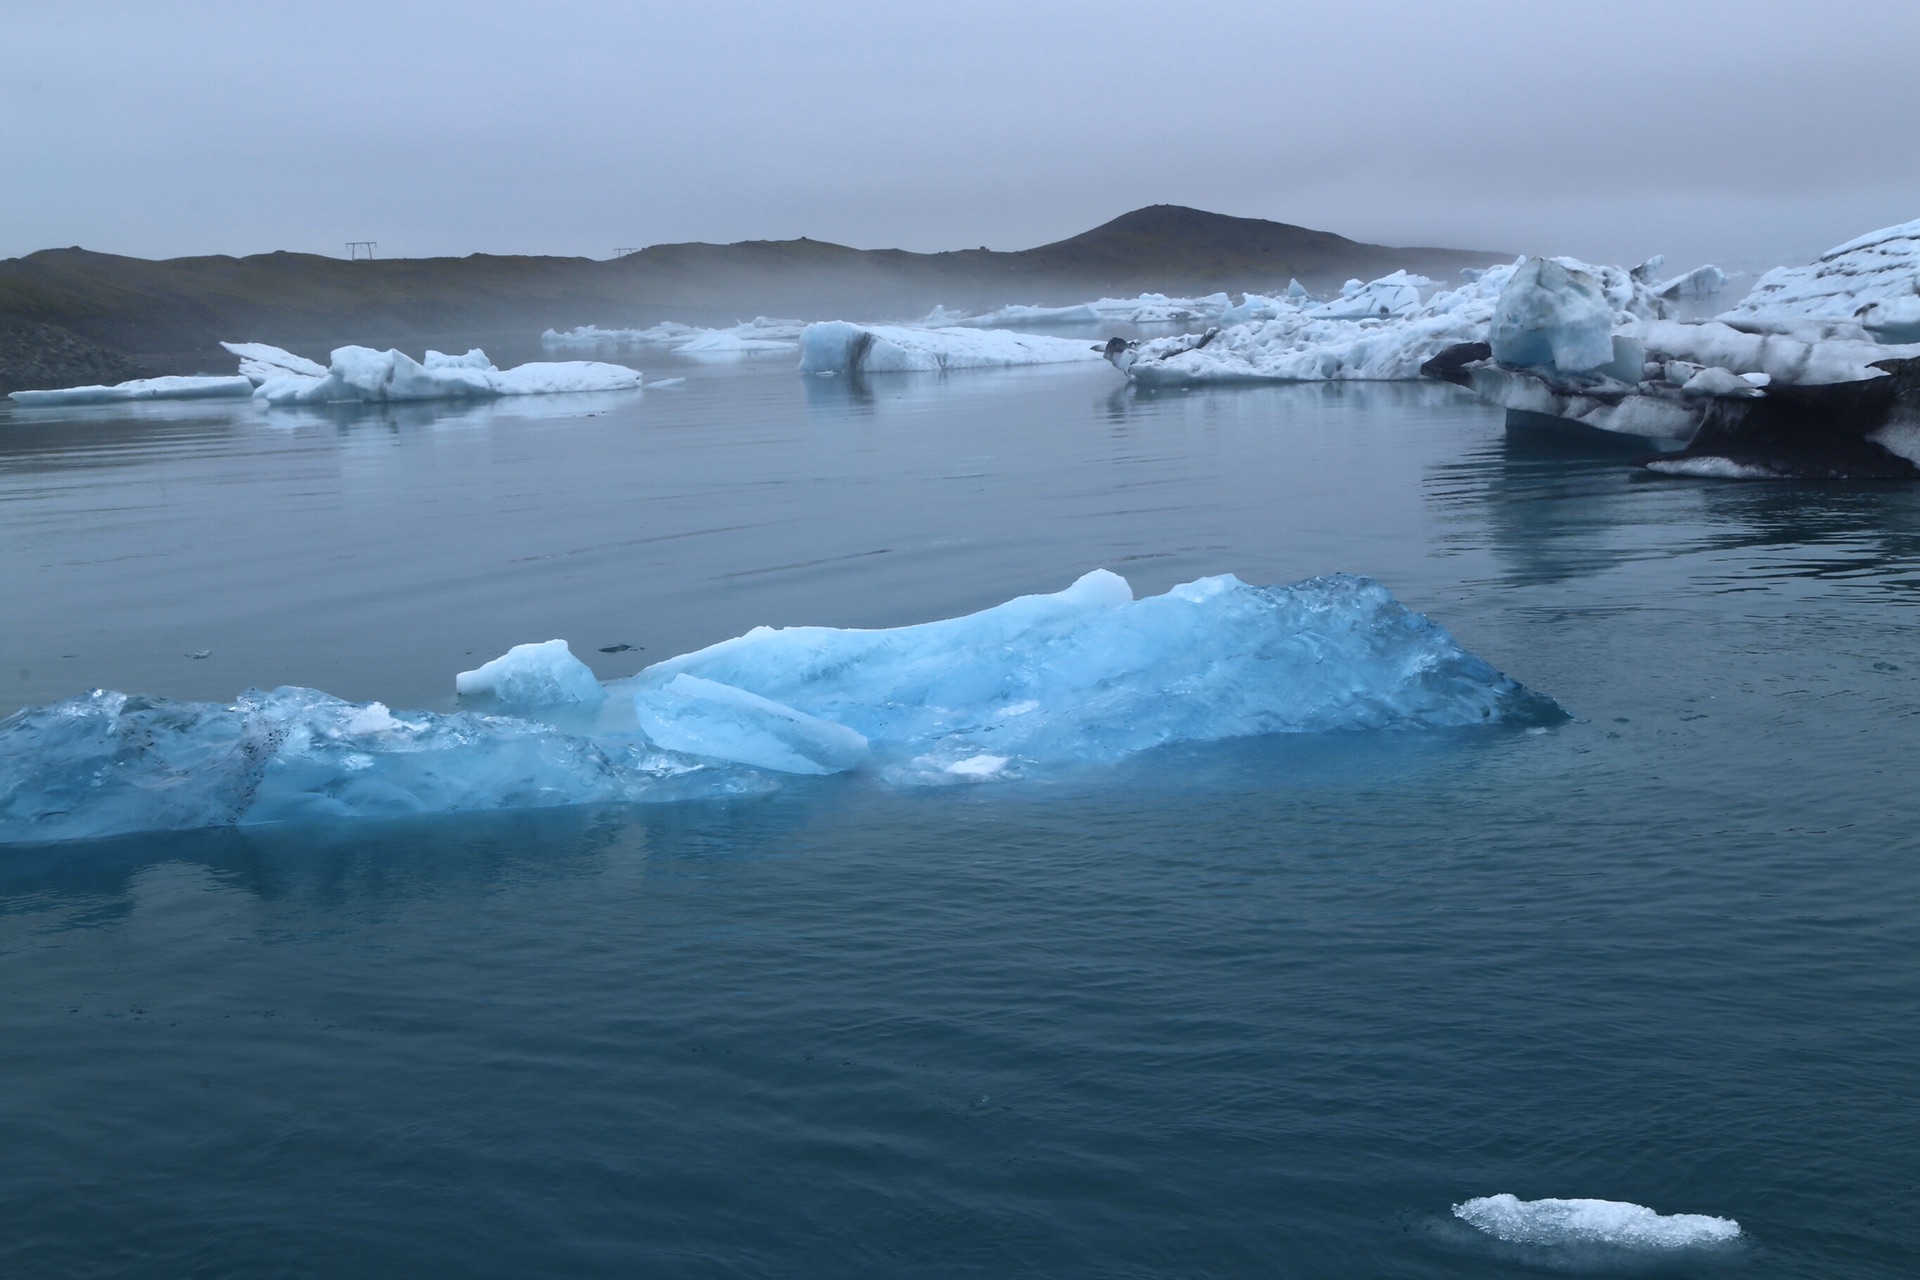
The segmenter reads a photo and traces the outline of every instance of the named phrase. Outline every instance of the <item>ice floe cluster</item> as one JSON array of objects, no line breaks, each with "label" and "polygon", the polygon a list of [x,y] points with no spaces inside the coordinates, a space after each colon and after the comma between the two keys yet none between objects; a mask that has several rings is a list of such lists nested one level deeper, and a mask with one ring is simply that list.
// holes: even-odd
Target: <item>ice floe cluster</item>
[{"label": "ice floe cluster", "polygon": [[[1708,322],[1684,322],[1641,311],[1627,316],[1606,305],[1603,274],[1565,260],[1529,259],[1507,274],[1484,338],[1465,337],[1421,366],[1424,373],[1466,386],[1494,404],[1617,432],[1677,442],[1679,451],[1644,463],[1651,471],[1727,479],[1920,479],[1920,343],[1894,344],[1910,308],[1920,308],[1920,266],[1910,224],[1848,242],[1807,267],[1768,273],[1744,302]],[[1653,291],[1683,291],[1697,271]]]},{"label": "ice floe cluster", "polygon": [[429,350],[420,362],[399,351],[350,346],[334,349],[327,367],[260,344],[222,344],[242,359],[242,374],[259,383],[252,395],[269,404],[299,404],[443,400],[576,392],[627,391],[640,389],[643,375],[627,366],[590,361],[534,362],[501,371],[477,348],[456,356]]},{"label": "ice floe cluster", "polygon": [[221,343],[239,359],[239,374],[225,377],[169,377],[98,386],[9,393],[14,402],[30,407],[103,404],[154,399],[252,398],[270,405],[467,400],[542,394],[639,390],[643,375],[627,366],[592,361],[532,362],[501,371],[477,347],[460,356],[428,350],[420,362],[399,351],[345,345],[332,351],[329,366],[263,343]]},{"label": "ice floe cluster", "polygon": [[[1272,298],[1250,294],[1229,318],[1248,317],[1222,328],[1113,346],[1108,358],[1136,384],[1157,385],[1227,382],[1417,379],[1425,362],[1452,345],[1486,340],[1500,299],[1509,282],[1538,258],[1491,268],[1457,288],[1427,293],[1433,282],[1401,271],[1372,282],[1349,281],[1339,298],[1320,303],[1302,291]],[[1605,303],[1607,324],[1666,315],[1665,305],[1645,282],[1627,270],[1555,258],[1554,266],[1594,282],[1594,301]]]},{"label": "ice floe cluster", "polygon": [[561,640],[522,646],[458,678],[461,712],[399,712],[299,688],[249,692],[224,706],[98,691],[0,720],[0,842],[41,841],[323,817],[374,816],[684,798],[765,789],[781,775],[866,771],[893,784],[974,783],[1117,759],[1152,747],[1262,734],[1554,723],[1564,713],[1460,647],[1443,629],[1367,579],[1333,575],[1282,587],[1253,587],[1230,576],[1207,578],[1140,600],[1120,576],[1096,570],[1059,593],[1022,597],[965,617],[889,630],[761,629],[601,685]]},{"label": "ice floe cluster", "polygon": [[1597,1199],[1542,1199],[1523,1202],[1510,1193],[1467,1200],[1452,1207],[1455,1217],[1507,1243],[1550,1246],[1595,1246],[1639,1250],[1678,1250],[1724,1245],[1741,1238],[1740,1224],[1730,1219],[1696,1214],[1663,1215],[1638,1204]]}]

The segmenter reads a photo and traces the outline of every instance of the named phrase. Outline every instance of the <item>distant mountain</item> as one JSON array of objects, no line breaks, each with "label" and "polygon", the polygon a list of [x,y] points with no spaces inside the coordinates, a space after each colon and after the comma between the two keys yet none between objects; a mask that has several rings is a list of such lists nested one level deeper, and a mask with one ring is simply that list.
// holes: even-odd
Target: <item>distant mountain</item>
[{"label": "distant mountain", "polygon": [[[1012,302],[1059,304],[1150,290],[1175,294],[1278,289],[1295,276],[1312,288],[1332,288],[1350,276],[1371,278],[1401,267],[1441,275],[1512,258],[1502,253],[1367,245],[1327,232],[1158,204],[1132,212],[1070,239],[1015,252],[860,250],[810,239],[657,245],[617,259],[476,255],[470,257],[357,261],[295,253],[144,260],[69,248],[0,261],[0,317],[17,337],[50,325],[82,341],[58,340],[91,370],[115,353],[139,365],[184,371],[231,369],[218,340],[259,340],[318,355],[344,342],[408,346],[493,333],[532,336],[549,327],[642,325],[669,318],[698,323],[727,323],[757,314],[810,318],[916,317],[935,306],[986,307]],[[0,351],[0,389],[65,384],[46,351],[24,364]]]}]

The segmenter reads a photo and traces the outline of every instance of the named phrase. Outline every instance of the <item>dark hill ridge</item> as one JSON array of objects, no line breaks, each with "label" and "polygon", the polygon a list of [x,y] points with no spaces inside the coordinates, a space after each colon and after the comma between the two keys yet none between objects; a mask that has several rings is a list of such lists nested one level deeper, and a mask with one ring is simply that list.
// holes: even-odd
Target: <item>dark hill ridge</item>
[{"label": "dark hill ridge", "polygon": [[[509,334],[527,338],[548,327],[643,325],[670,318],[696,323],[727,323],[759,313],[806,318],[916,316],[935,306],[981,307],[1016,302],[1060,304],[1151,290],[1175,294],[1278,289],[1292,276],[1323,290],[1351,276],[1369,278],[1403,267],[1441,276],[1511,258],[1497,253],[1377,246],[1287,224],[1157,204],[1071,238],[1019,252],[860,250],[810,239],[657,245],[615,260],[500,255],[358,261],[295,253],[144,260],[69,248],[0,261],[0,320],[59,328],[85,341],[88,369],[102,368],[101,348],[144,366],[185,372],[231,369],[219,340],[263,340],[318,355],[345,341],[414,347],[459,335]],[[47,359],[0,362],[0,390],[83,381],[94,375],[53,371]]]}]

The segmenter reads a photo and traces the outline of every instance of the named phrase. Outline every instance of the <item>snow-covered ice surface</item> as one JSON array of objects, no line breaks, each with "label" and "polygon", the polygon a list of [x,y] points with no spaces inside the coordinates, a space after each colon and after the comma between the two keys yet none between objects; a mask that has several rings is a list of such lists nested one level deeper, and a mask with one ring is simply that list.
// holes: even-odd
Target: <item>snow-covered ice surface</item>
[{"label": "snow-covered ice surface", "polygon": [[610,683],[590,725],[576,724],[577,707],[538,721],[533,704],[590,697],[577,663],[560,642],[521,647],[461,678],[462,691],[510,701],[520,715],[400,713],[299,688],[247,692],[227,706],[95,692],[0,720],[0,843],[305,819],[672,799],[764,789],[771,774],[824,774],[870,765],[883,780],[907,784],[979,782],[1110,760],[1165,744],[1276,733],[1549,724],[1565,717],[1553,702],[1511,681],[1372,581],[1340,575],[1263,589],[1221,575],[1138,601],[1120,576],[1094,570],[1060,593],[1022,597],[969,616],[891,630],[759,629]]},{"label": "snow-covered ice surface", "polygon": [[167,376],[135,380],[109,385],[95,385],[58,389],[9,392],[9,398],[24,407],[46,407],[105,404],[140,401],[240,398],[252,395],[254,384],[246,376]]},{"label": "snow-covered ice surface", "polygon": [[262,344],[222,344],[242,358],[243,376],[253,385],[252,396],[271,405],[401,402],[566,393],[640,390],[643,375],[627,366],[591,361],[534,362],[501,371],[477,348],[456,356],[428,350],[420,362],[397,350],[379,351],[361,346],[345,346],[332,351],[329,366],[315,374],[318,364]]},{"label": "snow-covered ice surface", "polygon": [[1754,331],[1861,337],[1892,343],[1920,342],[1920,219],[1867,233],[1830,250],[1808,265],[1776,268],[1764,274],[1746,298],[1717,318],[1735,327]]},{"label": "snow-covered ice surface", "polygon": [[800,370],[804,373],[872,373],[917,372],[1006,367],[1099,360],[1102,354],[1087,340],[967,328],[928,329],[888,325],[861,325],[843,321],[810,323],[801,335]]},{"label": "snow-covered ice surface", "polygon": [[[1376,300],[1374,313],[1361,318],[1332,318],[1319,314],[1326,306],[1303,296],[1265,297],[1251,294],[1241,305],[1250,319],[1204,335],[1186,334],[1132,344],[1112,357],[1114,364],[1139,385],[1266,381],[1411,380],[1420,377],[1420,365],[1446,348],[1460,343],[1487,341],[1503,291],[1529,260],[1489,268],[1461,286],[1417,300],[1420,278],[1399,273],[1368,284],[1349,283],[1347,298]],[[1559,270],[1589,278],[1612,311],[1612,323],[1665,316],[1665,306],[1645,284],[1623,269],[1562,258],[1548,260]],[[1378,305],[1388,305],[1389,315],[1377,315]]]},{"label": "snow-covered ice surface", "polygon": [[598,703],[604,696],[603,688],[590,669],[573,655],[565,639],[555,639],[544,642],[518,645],[476,669],[456,675],[456,692],[463,698],[486,699],[503,711],[520,712],[565,705]]},{"label": "snow-covered ice surface", "polygon": [[1740,1225],[1731,1219],[1695,1214],[1664,1215],[1638,1204],[1594,1199],[1543,1199],[1523,1202],[1509,1193],[1467,1200],[1452,1207],[1455,1216],[1484,1232],[1508,1243],[1555,1246],[1583,1245],[1642,1250],[1694,1249],[1729,1244],[1742,1236]]}]

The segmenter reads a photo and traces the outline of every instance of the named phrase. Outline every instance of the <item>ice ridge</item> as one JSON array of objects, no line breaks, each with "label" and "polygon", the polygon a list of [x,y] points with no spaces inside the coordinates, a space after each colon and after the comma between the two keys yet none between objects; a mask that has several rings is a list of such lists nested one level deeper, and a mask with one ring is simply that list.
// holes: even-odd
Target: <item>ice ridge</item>
[{"label": "ice ridge", "polygon": [[1455,1216],[1486,1233],[1509,1243],[1557,1246],[1586,1244],[1635,1249],[1675,1250],[1726,1244],[1742,1236],[1740,1225],[1731,1219],[1695,1214],[1663,1215],[1637,1204],[1596,1199],[1543,1199],[1523,1202],[1510,1193],[1471,1199],[1452,1207]]},{"label": "ice ridge", "polygon": [[1136,601],[1125,579],[1100,569],[1057,593],[1021,597],[968,616],[887,630],[763,627],[600,687],[561,641],[520,647],[460,678],[462,695],[512,714],[397,712],[300,688],[248,692],[222,706],[97,691],[0,720],[0,844],[293,820],[674,799],[766,788],[775,776],[867,770],[891,784],[977,783],[1116,759],[1158,746],[1262,734],[1552,723],[1565,714],[1459,646],[1443,629],[1368,579],[1339,575],[1262,588],[1223,574]]}]

